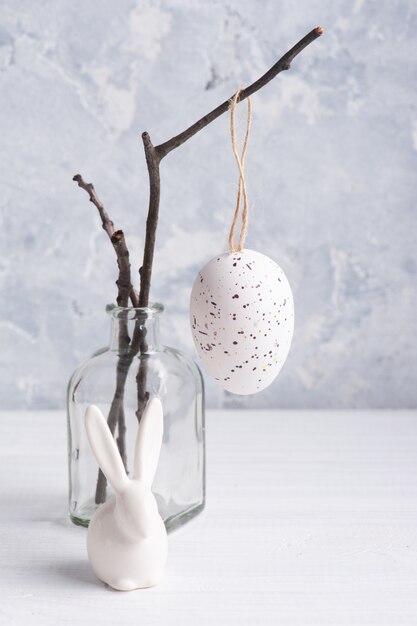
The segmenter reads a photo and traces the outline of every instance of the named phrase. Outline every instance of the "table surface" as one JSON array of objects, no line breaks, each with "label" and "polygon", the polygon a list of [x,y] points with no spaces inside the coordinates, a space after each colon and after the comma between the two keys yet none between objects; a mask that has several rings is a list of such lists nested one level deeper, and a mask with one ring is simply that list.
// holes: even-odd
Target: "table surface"
[{"label": "table surface", "polygon": [[202,515],[169,536],[169,559],[165,581],[156,588],[131,592],[114,592],[96,580],[89,567],[85,550],[86,531],[69,523],[66,511],[67,480],[65,415],[61,412],[1,412],[0,417],[0,624],[40,624],[44,626],[66,624],[211,625],[353,626],[417,624],[417,412],[384,411],[212,411],[207,414],[207,506]]}]

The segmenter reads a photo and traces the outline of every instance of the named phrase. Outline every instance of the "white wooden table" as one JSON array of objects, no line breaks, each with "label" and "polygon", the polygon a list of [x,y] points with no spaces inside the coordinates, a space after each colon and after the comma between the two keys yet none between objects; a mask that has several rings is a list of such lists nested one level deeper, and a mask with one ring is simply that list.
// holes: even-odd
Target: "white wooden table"
[{"label": "white wooden table", "polygon": [[197,519],[170,535],[168,572],[164,583],[157,588],[125,593],[111,591],[96,580],[90,570],[85,551],[85,529],[73,526],[66,518],[66,426],[63,412],[0,413],[0,624],[75,625],[79,624],[215,626],[248,625],[310,626],[417,625],[417,412],[372,412],[226,411],[208,413],[207,420],[208,493],[206,510]]}]

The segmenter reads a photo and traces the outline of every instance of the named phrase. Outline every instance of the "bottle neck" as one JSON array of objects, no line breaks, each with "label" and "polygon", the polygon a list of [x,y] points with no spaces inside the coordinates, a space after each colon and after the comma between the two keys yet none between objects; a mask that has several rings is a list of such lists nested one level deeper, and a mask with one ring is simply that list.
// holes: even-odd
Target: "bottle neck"
[{"label": "bottle neck", "polygon": [[162,305],[155,305],[151,307],[140,309],[115,307],[110,311],[111,317],[111,325],[109,349],[120,353],[128,350],[134,343],[144,353],[155,352],[161,348],[160,340],[159,317],[163,310]]}]

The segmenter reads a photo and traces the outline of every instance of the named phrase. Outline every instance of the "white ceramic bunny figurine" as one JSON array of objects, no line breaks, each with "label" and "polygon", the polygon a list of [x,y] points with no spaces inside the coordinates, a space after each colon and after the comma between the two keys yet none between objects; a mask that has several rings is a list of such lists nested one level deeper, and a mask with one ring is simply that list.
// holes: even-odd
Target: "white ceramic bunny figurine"
[{"label": "white ceramic bunny figurine", "polygon": [[120,590],[130,590],[153,586],[159,582],[164,572],[167,554],[167,536],[164,522],[159,514],[156,501],[151,489],[152,482],[157,468],[163,433],[163,412],[160,400],[155,398],[149,401],[141,419],[136,440],[133,475],[130,480],[127,475],[115,441],[101,412],[96,406],[91,405],[86,409],[85,422],[89,442],[99,465],[114,490],[115,495],[99,507],[90,522],[87,537],[87,549],[90,562],[97,577],[115,589]]}]

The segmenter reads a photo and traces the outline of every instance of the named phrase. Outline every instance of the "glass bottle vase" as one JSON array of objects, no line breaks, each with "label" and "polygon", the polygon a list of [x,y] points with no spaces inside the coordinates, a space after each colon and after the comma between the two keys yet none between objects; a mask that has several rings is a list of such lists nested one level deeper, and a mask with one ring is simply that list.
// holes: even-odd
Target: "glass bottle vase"
[{"label": "glass bottle vase", "polygon": [[110,346],[96,352],[77,368],[70,380],[68,388],[68,441],[70,518],[75,524],[87,526],[96,508],[113,493],[99,469],[87,440],[84,422],[85,410],[89,404],[96,404],[107,418],[108,424],[116,441],[128,475],[131,473],[138,420],[149,396],[161,399],[164,411],[164,434],[158,467],[152,488],[158,503],[158,507],[168,531],[183,524],[204,509],[205,498],[204,386],[200,371],[193,361],[178,350],[160,345],[159,336],[159,319],[163,310],[162,305],[156,304],[146,308],[130,308],[108,307],[111,318]]}]

